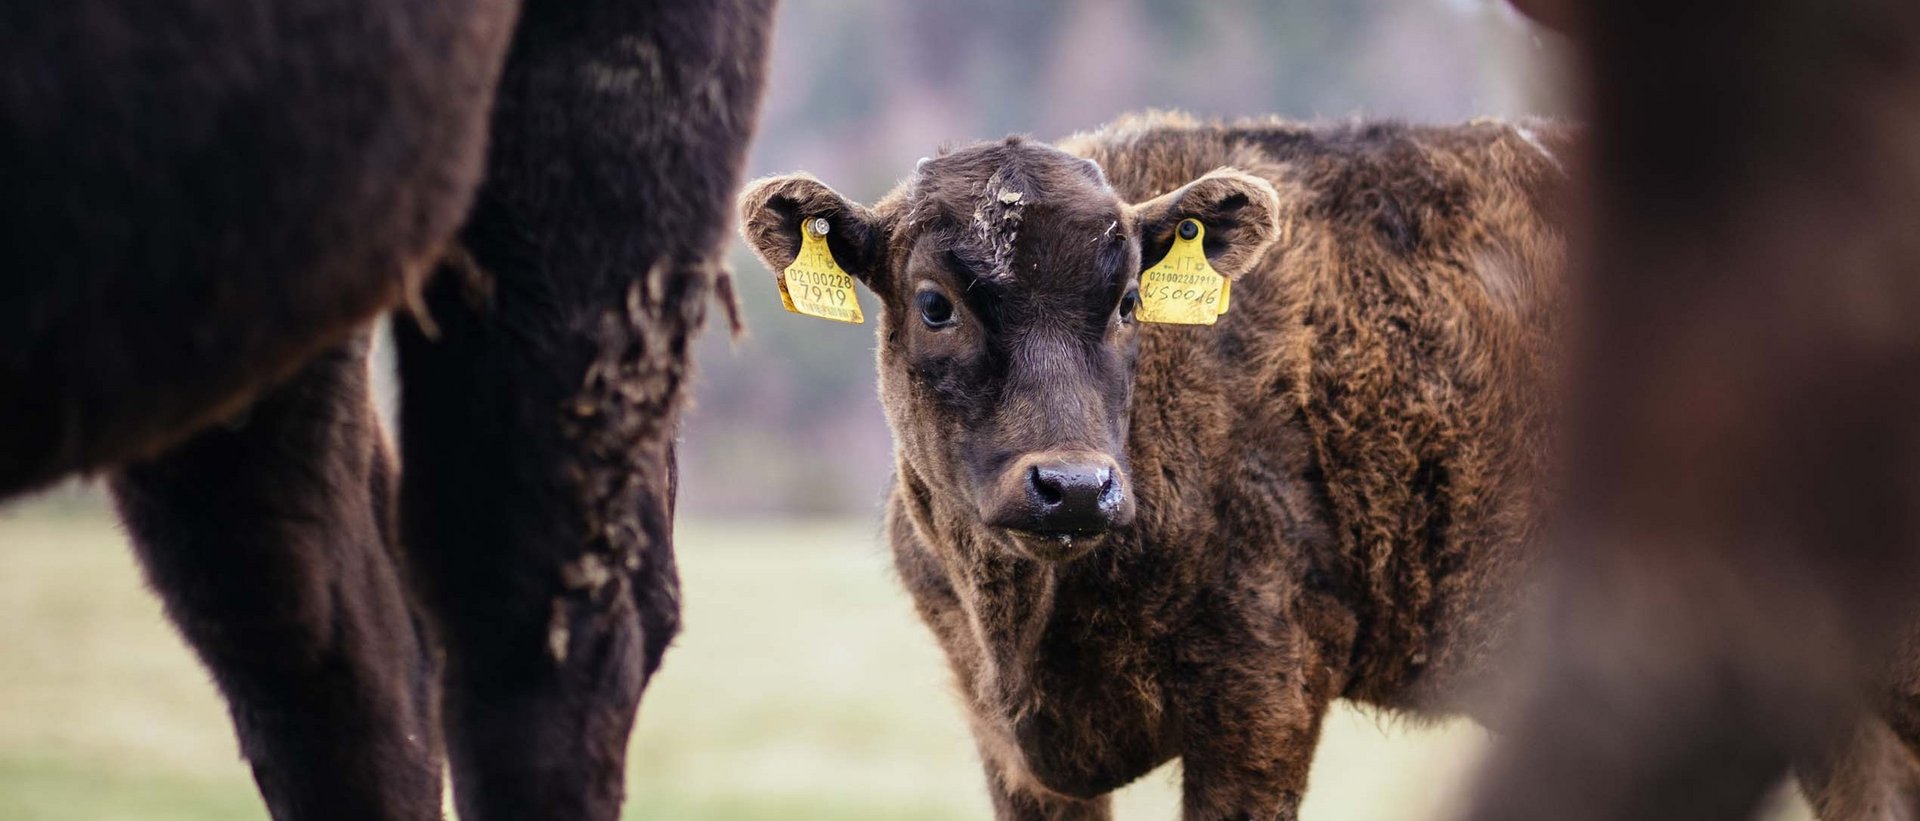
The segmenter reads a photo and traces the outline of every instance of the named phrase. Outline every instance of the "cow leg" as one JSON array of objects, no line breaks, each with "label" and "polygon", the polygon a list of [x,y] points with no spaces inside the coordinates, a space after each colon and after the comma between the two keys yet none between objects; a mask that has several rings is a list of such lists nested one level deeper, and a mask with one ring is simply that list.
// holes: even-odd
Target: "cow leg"
[{"label": "cow leg", "polygon": [[[1188,642],[1181,652],[1198,669],[1180,680],[1198,683],[1193,692],[1183,695],[1183,817],[1189,821],[1215,821],[1225,819],[1272,819],[1297,821],[1323,718],[1330,704],[1330,666],[1307,661],[1312,650],[1303,635],[1269,625],[1285,621],[1240,617],[1224,612],[1207,621],[1219,633]],[[1309,678],[1312,670],[1323,671],[1319,677]]]},{"label": "cow leg", "polygon": [[1920,804],[1915,803],[1916,776],[1920,774],[1913,754],[1883,721],[1867,716],[1838,732],[1827,746],[1804,755],[1795,763],[1794,772],[1819,821],[1914,821],[1920,818]]},{"label": "cow leg", "polygon": [[429,694],[432,673],[424,642],[411,616],[388,538],[393,464],[369,396],[365,335],[314,360],[232,423],[200,434],[150,462],[131,465],[113,481],[113,491],[139,557],[175,624],[206,665],[228,701],[242,748],[275,819],[440,819],[441,767]]},{"label": "cow leg", "polygon": [[458,808],[465,819],[612,819],[620,812],[626,741],[642,691],[677,626],[679,597],[671,544],[671,445],[688,365],[689,344],[714,293],[729,217],[760,95],[771,2],[760,0],[631,2],[554,0],[527,4],[500,84],[486,175],[457,251],[425,292],[425,321],[399,323],[402,370],[405,530],[420,587],[445,646],[444,712]]},{"label": "cow leg", "polygon": [[1081,799],[1060,795],[1013,777],[992,755],[983,751],[989,792],[997,821],[1106,821],[1112,817],[1111,795],[1103,795],[1093,799]]}]

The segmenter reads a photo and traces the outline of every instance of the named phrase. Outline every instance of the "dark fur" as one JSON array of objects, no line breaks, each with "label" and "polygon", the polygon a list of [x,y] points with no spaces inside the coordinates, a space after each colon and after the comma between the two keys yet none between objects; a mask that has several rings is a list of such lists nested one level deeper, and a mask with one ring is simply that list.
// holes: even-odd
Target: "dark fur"
[{"label": "dark fur", "polygon": [[[1789,761],[1817,781],[1880,783],[1861,800],[1812,789],[1815,807],[1848,818],[1916,818],[1910,787],[1920,653],[1898,647],[1920,591],[1920,336],[1920,233],[1920,5],[1876,0],[1777,0],[1687,3],[1539,1],[1520,4],[1570,31],[1580,48],[1594,133],[1587,169],[1594,193],[1583,258],[1578,420],[1566,538],[1558,540],[1537,660],[1522,680],[1533,697],[1517,705],[1513,735],[1495,750],[1472,819],[1729,819],[1746,817]],[[1910,749],[1886,743],[1872,713],[1883,714]],[[1899,654],[1890,699],[1882,694],[1888,654]]]},{"label": "dark fur", "polygon": [[0,13],[0,191],[0,224],[7,225],[7,273],[0,282],[0,493],[11,496],[76,471],[91,472],[153,454],[226,415],[416,291],[450,233],[459,225],[480,173],[487,107],[516,9],[510,0],[368,2],[364,0],[309,0],[265,6],[228,0],[84,0],[10,3]]},{"label": "dark fur", "polygon": [[[641,692],[677,626],[678,597],[670,537],[674,478],[671,446],[692,337],[723,274],[717,259],[760,93],[771,0],[529,3],[439,3],[310,0],[261,6],[216,0],[88,1],[0,9],[0,198],[10,270],[0,291],[0,491],[10,495],[70,473],[129,465],[113,486],[150,578],[228,698],[245,754],[277,819],[440,818],[439,693],[445,692],[445,737],[463,818],[611,819],[619,813],[625,745]],[[346,342],[381,313],[397,308],[405,398],[403,511],[393,505],[399,478],[367,402],[364,339]]]},{"label": "dark fur", "polygon": [[[1174,756],[1183,761],[1188,818],[1295,817],[1324,711],[1338,697],[1421,714],[1447,713],[1508,631],[1520,547],[1529,535],[1548,379],[1543,367],[1558,286],[1557,163],[1515,127],[1211,125],[1147,116],[1066,141],[1067,152],[1016,140],[970,147],[933,159],[871,212],[846,202],[808,177],[768,179],[743,196],[743,229],[772,269],[792,259],[800,217],[828,216],[837,259],[881,296],[881,391],[901,454],[888,524],[900,573],[959,676],[999,815],[1008,818],[1106,818],[1107,794]],[[1136,521],[1102,536],[1058,542],[984,527],[974,501],[1012,456],[1059,446],[1113,448],[1139,504]],[[1138,271],[1165,254],[1179,218],[1201,218],[1215,268],[1236,278],[1232,309],[1215,327],[1138,326],[1115,315],[1115,304]],[[988,208],[1012,184],[1027,202],[1005,276],[994,276],[970,214]],[[910,307],[921,282],[965,294],[966,322],[930,332]]]},{"label": "dark fur", "polygon": [[486,180],[459,240],[468,255],[446,266],[425,297],[438,336],[411,322],[398,327],[403,387],[404,530],[416,577],[437,618],[447,653],[447,725],[459,807],[464,818],[612,818],[619,814],[627,739],[642,691],[678,627],[679,589],[672,551],[672,439],[686,386],[690,343],[720,280],[727,207],[736,189],[759,98],[771,0],[673,0],[649,4],[553,3],[527,9],[501,84]]},{"label": "dark fur", "polygon": [[113,483],[116,499],[149,577],[185,637],[197,648],[230,705],[243,750],[269,805],[280,818],[439,818],[441,774],[430,648],[412,616],[397,564],[392,503],[398,481],[393,457],[372,406],[365,335],[308,363],[294,378],[252,405],[245,420],[203,433],[158,459],[128,467]]}]

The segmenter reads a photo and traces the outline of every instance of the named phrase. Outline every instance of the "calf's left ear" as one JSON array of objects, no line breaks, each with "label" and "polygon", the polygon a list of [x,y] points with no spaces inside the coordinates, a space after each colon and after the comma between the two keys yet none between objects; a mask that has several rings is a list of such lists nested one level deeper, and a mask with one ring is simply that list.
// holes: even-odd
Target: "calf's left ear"
[{"label": "calf's left ear", "polygon": [[1264,179],[1232,168],[1220,168],[1170,193],[1133,206],[1133,214],[1142,244],[1142,265],[1152,266],[1169,252],[1180,223],[1188,219],[1198,220],[1204,230],[1203,247],[1209,262],[1218,273],[1236,279],[1253,267],[1280,236],[1280,201],[1274,186]]}]

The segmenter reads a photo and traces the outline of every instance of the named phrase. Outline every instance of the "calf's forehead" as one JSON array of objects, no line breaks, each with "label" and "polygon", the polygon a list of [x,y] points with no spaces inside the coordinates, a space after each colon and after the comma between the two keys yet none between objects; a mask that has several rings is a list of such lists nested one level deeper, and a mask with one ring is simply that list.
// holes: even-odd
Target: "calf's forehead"
[{"label": "calf's forehead", "polygon": [[932,230],[939,251],[954,255],[970,275],[1003,288],[1016,289],[1104,286],[1115,270],[1124,270],[1131,250],[1120,202],[1095,164],[1049,146],[1011,139],[1001,142],[976,145],[926,161],[919,168],[908,192],[909,225]]}]

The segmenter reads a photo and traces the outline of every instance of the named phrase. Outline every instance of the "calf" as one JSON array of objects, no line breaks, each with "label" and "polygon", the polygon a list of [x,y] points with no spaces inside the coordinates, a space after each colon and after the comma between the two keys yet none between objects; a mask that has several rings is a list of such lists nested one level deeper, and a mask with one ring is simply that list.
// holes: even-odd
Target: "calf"
[{"label": "calf", "polygon": [[[909,179],[870,210],[802,174],[759,181],[743,195],[743,232],[769,268],[786,270],[810,229],[841,267],[879,296],[880,388],[899,454],[887,525],[899,572],[959,678],[1000,818],[1103,818],[1110,792],[1174,757],[1182,759],[1187,818],[1295,818],[1323,716],[1338,697],[1417,714],[1454,712],[1508,632],[1549,429],[1548,358],[1563,246],[1556,228],[1561,130],[1485,123],[1443,129],[1370,124],[1316,129],[1276,122],[1209,125],[1150,115],[1052,146],[1011,138],[924,159]],[[1230,287],[1200,289],[1212,327],[1142,322],[1177,315],[1165,278],[1142,280],[1143,268],[1200,252]]]}]

